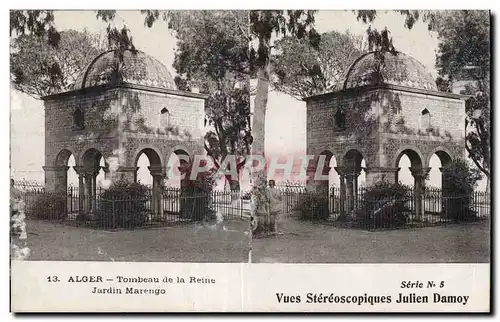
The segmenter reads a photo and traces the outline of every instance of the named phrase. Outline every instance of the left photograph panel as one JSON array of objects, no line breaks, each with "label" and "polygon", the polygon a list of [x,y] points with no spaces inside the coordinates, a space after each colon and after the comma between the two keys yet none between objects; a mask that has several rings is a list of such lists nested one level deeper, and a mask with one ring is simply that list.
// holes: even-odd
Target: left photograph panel
[{"label": "left photograph panel", "polygon": [[164,11],[152,10],[130,11],[99,10],[71,11],[43,10],[11,10],[10,15],[10,82],[11,112],[10,159],[11,181],[10,208],[11,260],[58,261],[179,262],[248,263],[251,246],[249,181],[241,177],[251,144],[249,63],[248,44],[248,13],[244,11]]}]

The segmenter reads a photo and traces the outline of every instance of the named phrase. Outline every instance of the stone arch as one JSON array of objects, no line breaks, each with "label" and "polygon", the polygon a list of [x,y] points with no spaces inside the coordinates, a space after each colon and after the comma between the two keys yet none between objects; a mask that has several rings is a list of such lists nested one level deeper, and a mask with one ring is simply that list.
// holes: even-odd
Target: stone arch
[{"label": "stone arch", "polygon": [[[336,162],[336,158],[334,153],[328,149],[326,149],[319,153],[315,159],[315,176],[317,172],[323,176],[327,176],[327,180],[321,180],[318,183],[322,190],[323,189],[328,189],[330,185],[328,175],[329,177],[329,174],[332,169],[330,164],[333,158]],[[323,169],[318,169],[321,165]]]},{"label": "stone arch", "polygon": [[54,161],[54,166],[67,166],[69,158],[70,158],[72,154],[75,158],[75,162],[77,162],[77,160],[75,154],[68,149],[62,149],[57,155]]},{"label": "stone arch", "polygon": [[183,154],[187,155],[191,158],[193,157],[193,153],[191,149],[190,150],[187,146],[181,145],[177,145],[168,150],[168,151],[166,154],[166,158],[165,162],[168,162],[172,154]]},{"label": "stone arch", "polygon": [[425,212],[425,203],[423,202],[425,185],[425,181],[429,172],[430,168],[424,167],[424,159],[419,149],[413,146],[405,146],[400,148],[400,149],[396,155],[395,166],[398,170],[396,176],[396,182],[399,182],[399,171],[400,173],[399,164],[402,157],[404,154],[409,158],[410,162],[410,168],[409,166],[410,173],[413,178],[413,201],[409,206],[414,214],[421,219]]},{"label": "stone arch", "polygon": [[412,168],[413,167],[422,167],[424,163],[425,159],[423,155],[419,149],[415,146],[411,145],[407,145],[400,147],[400,149],[396,152],[395,157],[393,164],[394,167],[397,168],[399,167],[399,163],[403,155],[407,155],[410,160]]},{"label": "stone arch", "polygon": [[342,158],[341,161],[342,166],[345,167],[352,169],[360,169],[361,167],[361,163],[364,158],[364,155],[359,149],[355,148],[351,148],[344,153]]},{"label": "stone arch", "polygon": [[79,164],[87,168],[92,168],[97,169],[101,165],[99,165],[101,157],[105,160],[107,159],[104,156],[101,151],[95,148],[89,148],[81,155]]},{"label": "stone arch", "polygon": [[425,161],[425,165],[429,166],[431,158],[435,154],[437,155],[441,162],[441,167],[446,167],[450,165],[453,159],[453,154],[446,148],[442,146],[438,146],[430,151],[429,152]]},{"label": "stone arch", "polygon": [[[145,184],[150,184],[152,183],[155,187],[155,178],[157,182],[156,184],[160,187],[163,181],[164,173],[164,165],[162,161],[161,155],[156,148],[149,147],[143,147],[139,150],[136,150],[132,164],[135,169],[136,167],[136,172],[134,176],[135,181],[140,182],[143,178],[147,183]],[[140,165],[140,160],[143,155],[147,158],[142,160],[143,162],[147,162],[149,165],[144,164]]]},{"label": "stone arch", "polygon": [[[176,145],[169,150],[165,157],[166,177],[169,185],[177,186],[181,188],[187,184],[189,178],[184,177],[185,180],[181,180],[182,174],[181,167],[185,165],[188,162],[192,162],[193,157],[192,150],[187,147],[183,145]],[[180,154],[188,157],[189,161],[184,160],[179,158],[179,164],[177,165],[172,164],[172,158],[175,154],[178,158]]]},{"label": "stone arch", "polygon": [[150,146],[143,146],[135,150],[133,155],[134,159],[133,160],[133,166],[137,166],[137,163],[140,156],[143,152],[146,155],[150,162],[150,166],[160,167],[164,165],[164,161],[162,157],[162,155],[160,151],[154,147]]}]

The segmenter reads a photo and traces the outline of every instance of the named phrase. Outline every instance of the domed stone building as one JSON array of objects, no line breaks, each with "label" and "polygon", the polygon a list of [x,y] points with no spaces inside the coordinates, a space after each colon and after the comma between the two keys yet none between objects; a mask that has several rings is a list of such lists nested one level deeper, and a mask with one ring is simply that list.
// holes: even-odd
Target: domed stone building
[{"label": "domed stone building", "polygon": [[[76,163],[75,169],[79,176],[80,211],[91,212],[95,209],[96,189],[96,177],[102,167],[105,171],[106,177],[115,180],[119,179],[133,181],[137,179],[137,162],[140,155],[145,153],[150,163],[150,171],[153,178],[154,206],[159,212],[161,206],[157,195],[167,173],[166,165],[172,154],[191,156],[203,152],[204,118],[204,102],[206,95],[177,90],[172,76],[164,65],[154,58],[142,52],[126,50],[120,60],[116,51],[104,52],[93,59],[80,74],[70,91],[44,97],[45,115],[45,184],[48,191],[66,192],[67,182],[68,159],[73,155]],[[102,159],[106,160],[104,165],[99,163]]]},{"label": "domed stone building", "polygon": [[[336,170],[340,178],[341,198],[347,198],[347,210],[354,209],[357,195],[358,177],[362,170],[366,171],[366,185],[382,180],[398,182],[399,162],[403,155],[407,155],[411,162],[410,170],[415,179],[415,191],[420,191],[424,184],[424,177],[429,171],[430,158],[435,154],[439,157],[443,168],[449,165],[452,159],[465,157],[465,103],[463,95],[439,92],[432,76],[420,62],[402,52],[370,52],[359,57],[343,74],[334,91],[304,99],[307,105],[307,154],[316,156],[316,159],[309,168],[309,187],[318,190],[328,188],[328,182],[315,180],[313,175],[318,167],[323,174],[328,174],[330,158],[335,157],[337,164]],[[360,164],[364,158],[366,167],[362,169]],[[417,214],[421,209],[417,204]]]}]

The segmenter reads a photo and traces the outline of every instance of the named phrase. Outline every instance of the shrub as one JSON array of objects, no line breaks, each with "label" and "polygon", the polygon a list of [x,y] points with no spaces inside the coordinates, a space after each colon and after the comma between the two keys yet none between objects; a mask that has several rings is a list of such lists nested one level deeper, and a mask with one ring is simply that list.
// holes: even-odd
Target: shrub
[{"label": "shrub", "polygon": [[44,193],[38,195],[36,201],[28,208],[26,213],[27,217],[35,219],[48,220],[62,220],[67,219],[68,212],[67,211],[67,198],[65,194],[44,192]]},{"label": "shrub", "polygon": [[329,218],[328,196],[326,195],[313,192],[306,192],[301,194],[300,194],[296,205],[293,209],[299,213],[299,219],[304,220],[310,220],[314,221],[319,220],[325,220]]},{"label": "shrub", "polygon": [[252,195],[252,191],[245,191],[247,192],[243,192],[242,195],[241,199],[244,200],[251,200]]},{"label": "shrub", "polygon": [[393,228],[400,227],[406,224],[407,219],[405,202],[409,195],[409,187],[398,183],[391,183],[384,181],[380,181],[371,186],[367,187],[360,199],[360,208],[355,211],[355,220],[358,225],[368,228]]},{"label": "shrub", "polygon": [[149,188],[139,183],[131,183],[119,181],[111,185],[110,188],[104,191],[101,197],[98,210],[96,214],[96,218],[99,224],[107,228],[133,228],[143,226],[148,219],[150,212],[148,205],[150,198]]},{"label": "shrub", "polygon": [[443,179],[442,191],[443,197],[443,211],[446,215],[449,218],[460,221],[475,219],[475,214],[470,205],[470,198],[474,190],[477,186],[477,182],[481,179],[481,173],[477,168],[473,168],[463,160],[458,159],[453,161],[449,167],[444,168],[442,175]]},{"label": "shrub", "polygon": [[[189,180],[185,186],[181,190],[181,212],[180,214],[181,218],[186,218],[195,221],[200,221],[210,219],[215,219],[215,212],[212,207],[212,201],[215,171],[210,171],[208,172],[200,173],[195,180]],[[189,173],[185,176],[189,178]]]}]

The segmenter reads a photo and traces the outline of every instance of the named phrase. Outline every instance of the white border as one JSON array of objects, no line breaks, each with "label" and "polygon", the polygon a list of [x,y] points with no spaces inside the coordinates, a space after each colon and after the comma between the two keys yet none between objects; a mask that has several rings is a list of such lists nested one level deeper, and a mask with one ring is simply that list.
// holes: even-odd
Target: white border
[{"label": "white border", "polygon": [[[364,8],[381,9],[407,7],[414,9],[492,9],[494,14],[498,14],[498,1],[470,1],[458,0],[446,2],[441,2],[424,0],[407,2],[395,1],[362,1],[358,0],[342,1],[332,1],[310,0],[306,2],[297,0],[281,1],[256,0],[249,2],[221,1],[200,1],[185,0],[177,2],[140,1],[141,8],[163,8],[167,6],[171,9],[249,9],[302,8],[306,5],[311,8],[318,9],[360,9]],[[138,9],[136,4],[125,4],[121,2],[114,3],[91,0],[83,2],[53,1],[46,1],[42,2],[30,0],[31,1],[15,1],[14,5],[15,9],[28,8],[40,8],[42,3],[44,8],[79,9],[93,10],[92,9],[113,7],[117,9]],[[5,82],[3,87],[2,96],[4,103],[4,108],[0,109],[0,119],[3,124],[0,128],[2,140],[0,142],[2,151],[10,151],[9,142],[10,133],[9,125],[10,99],[8,74],[9,64],[8,52],[9,50],[8,39],[1,43],[5,46],[1,52],[4,64],[0,65]],[[0,169],[1,194],[5,201],[3,204],[6,210],[9,192],[7,183],[10,176],[8,168],[9,162],[9,154],[4,152]],[[2,235],[5,239],[2,245],[2,255],[3,262],[1,274],[6,282],[9,271],[9,255],[7,225],[7,221],[5,217],[2,221],[5,225]],[[2,35],[8,35],[8,6],[2,12],[2,25],[4,29]],[[8,287],[2,287],[2,298],[6,306],[10,295]],[[5,320],[13,319],[13,315],[4,313]],[[40,321],[52,321],[53,317],[42,317]],[[495,41],[495,53],[499,52]],[[498,24],[498,19],[494,25],[496,31]],[[425,315],[425,320],[434,319]],[[498,296],[495,301],[498,310]],[[347,317],[333,317],[342,320]],[[3,1],[2,6],[10,3]],[[496,83],[495,92],[499,92]],[[498,237],[496,227],[494,234]],[[498,139],[495,133],[494,142]],[[73,317],[73,319],[81,319],[81,317]],[[218,317],[208,317],[212,319],[218,319]],[[103,318],[93,316],[90,318]],[[500,115],[497,111],[494,115]],[[4,308],[3,312],[7,312]],[[171,316],[167,318],[175,318]]]}]

